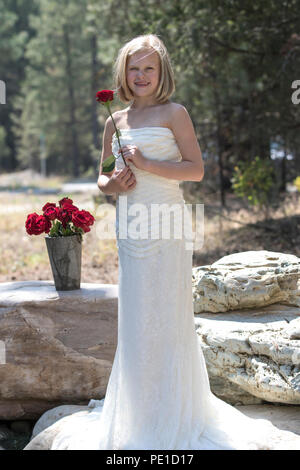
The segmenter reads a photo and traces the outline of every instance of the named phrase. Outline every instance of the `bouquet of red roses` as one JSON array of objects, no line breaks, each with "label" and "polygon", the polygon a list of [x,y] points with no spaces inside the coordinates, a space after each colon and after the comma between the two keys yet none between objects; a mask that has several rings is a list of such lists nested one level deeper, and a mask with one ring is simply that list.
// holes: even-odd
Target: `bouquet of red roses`
[{"label": "bouquet of red roses", "polygon": [[90,226],[94,224],[95,219],[87,210],[79,210],[77,206],[73,205],[73,200],[67,197],[65,197],[59,201],[59,207],[54,203],[47,203],[42,207],[43,215],[39,215],[36,213],[29,214],[25,223],[26,230],[29,235],[38,235],[42,233],[49,234],[50,237],[63,237],[78,234],[81,241],[83,234],[90,231]]}]

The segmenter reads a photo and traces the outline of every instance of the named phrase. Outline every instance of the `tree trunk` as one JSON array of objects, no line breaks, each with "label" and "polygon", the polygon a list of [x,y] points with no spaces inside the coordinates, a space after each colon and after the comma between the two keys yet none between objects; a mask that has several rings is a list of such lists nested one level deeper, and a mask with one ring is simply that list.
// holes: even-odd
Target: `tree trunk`
[{"label": "tree trunk", "polygon": [[284,138],[284,155],[281,161],[281,180],[280,191],[286,191],[286,164],[287,148],[286,135]]},{"label": "tree trunk", "polygon": [[95,148],[100,149],[99,136],[100,131],[97,116],[97,102],[95,97],[97,90],[97,81],[98,83],[97,76],[98,67],[97,60],[97,36],[93,35],[91,38],[91,55],[92,61],[91,59],[92,69],[92,76],[91,87],[92,91],[91,95],[92,99],[92,104],[91,108],[92,116],[92,123],[93,143]]},{"label": "tree trunk", "polygon": [[77,139],[76,126],[76,109],[75,102],[74,89],[72,69],[72,57],[70,43],[70,39],[68,30],[66,25],[64,29],[64,36],[66,57],[67,63],[66,62],[67,74],[67,85],[69,96],[69,105],[70,123],[72,146],[72,152],[73,174],[74,178],[79,176],[79,152]]},{"label": "tree trunk", "polygon": [[215,110],[216,114],[217,130],[216,134],[217,140],[217,152],[218,156],[219,176],[220,191],[221,207],[224,208],[226,207],[225,191],[224,178],[223,155],[222,136],[222,132],[220,102],[219,95],[217,89],[217,84],[214,78],[213,85],[215,104]]}]

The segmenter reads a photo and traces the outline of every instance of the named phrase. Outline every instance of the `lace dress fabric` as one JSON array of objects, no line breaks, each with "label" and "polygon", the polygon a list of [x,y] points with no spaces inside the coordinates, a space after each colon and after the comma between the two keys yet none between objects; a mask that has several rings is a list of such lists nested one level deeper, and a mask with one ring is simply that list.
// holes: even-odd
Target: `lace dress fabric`
[{"label": "lace dress fabric", "polygon": [[[161,229],[162,222],[160,218],[154,219],[148,215],[153,204],[174,204],[182,209],[185,203],[178,180],[167,179],[138,169],[130,163],[138,183],[132,190],[118,195],[116,210],[116,233],[119,261],[118,343],[105,397],[101,400],[91,399],[89,406],[91,411],[64,425],[53,441],[52,450],[205,450],[242,449],[272,449],[278,437],[278,429],[266,420],[249,418],[233,407],[217,398],[211,391],[204,357],[195,332],[192,293],[192,250],[186,248],[187,237],[165,239],[160,232],[156,238],[149,236],[149,232]],[[180,161],[181,157],[175,138],[171,130],[163,127],[143,127],[145,128],[121,130],[121,144],[135,144],[147,158],[159,160]],[[134,227],[139,203],[150,210],[143,212],[139,219],[144,237],[137,238],[134,230],[124,236],[123,225]],[[118,143],[114,134],[112,145],[114,154],[118,155]],[[121,157],[116,160],[116,168],[123,168],[124,164]],[[179,219],[177,226],[182,226]]]}]

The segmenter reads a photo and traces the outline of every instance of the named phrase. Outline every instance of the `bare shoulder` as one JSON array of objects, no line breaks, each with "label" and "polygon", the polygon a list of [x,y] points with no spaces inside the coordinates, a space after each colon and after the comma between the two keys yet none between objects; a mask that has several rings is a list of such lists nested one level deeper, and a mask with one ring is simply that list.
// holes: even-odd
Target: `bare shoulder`
[{"label": "bare shoulder", "polygon": [[184,161],[189,161],[195,163],[196,169],[199,168],[199,173],[203,176],[204,169],[201,150],[197,138],[192,120],[185,106],[178,103],[172,103],[170,110],[170,124],[183,160]]},{"label": "bare shoulder", "polygon": [[182,136],[186,134],[190,136],[194,133],[194,127],[190,116],[188,111],[184,105],[177,103],[171,103],[170,112],[170,122],[172,130],[176,136]]},{"label": "bare shoulder", "polygon": [[115,131],[115,130],[112,118],[113,117],[115,123],[117,127],[118,127],[124,117],[126,113],[126,110],[119,110],[112,113],[112,117],[110,116],[106,119],[105,126],[105,133],[108,137],[112,137],[112,136]]},{"label": "bare shoulder", "polygon": [[176,121],[189,118],[189,114],[186,108],[182,104],[173,102],[171,103],[170,104],[170,120],[172,125],[177,123],[176,122]]},{"label": "bare shoulder", "polygon": [[177,112],[184,109],[184,110],[186,109],[182,104],[173,102],[170,102],[170,108],[171,112]]},{"label": "bare shoulder", "polygon": [[114,128],[113,122],[111,116],[109,116],[106,120],[104,130],[104,134],[109,137],[113,136]]},{"label": "bare shoulder", "polygon": [[126,108],[124,109],[115,111],[112,115],[117,127],[123,124],[121,123],[127,120],[128,108]]}]

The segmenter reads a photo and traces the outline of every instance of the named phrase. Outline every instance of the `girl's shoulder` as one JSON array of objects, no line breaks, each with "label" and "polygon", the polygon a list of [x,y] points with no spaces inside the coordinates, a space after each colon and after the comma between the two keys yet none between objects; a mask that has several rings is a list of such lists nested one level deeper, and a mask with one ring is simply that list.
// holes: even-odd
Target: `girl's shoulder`
[{"label": "girl's shoulder", "polygon": [[170,114],[170,117],[173,118],[179,114],[188,112],[187,111],[186,108],[181,104],[180,103],[170,102],[170,106],[169,110]]},{"label": "girl's shoulder", "polygon": [[118,126],[121,121],[127,118],[128,111],[129,109],[127,106],[127,108],[120,110],[118,110],[112,113],[112,116],[117,126]]},{"label": "girl's shoulder", "polygon": [[176,113],[179,111],[183,109],[185,109],[184,106],[179,103],[173,102],[169,100],[165,103],[157,106],[161,107],[160,111],[165,113],[168,115],[173,115],[171,114]]}]

